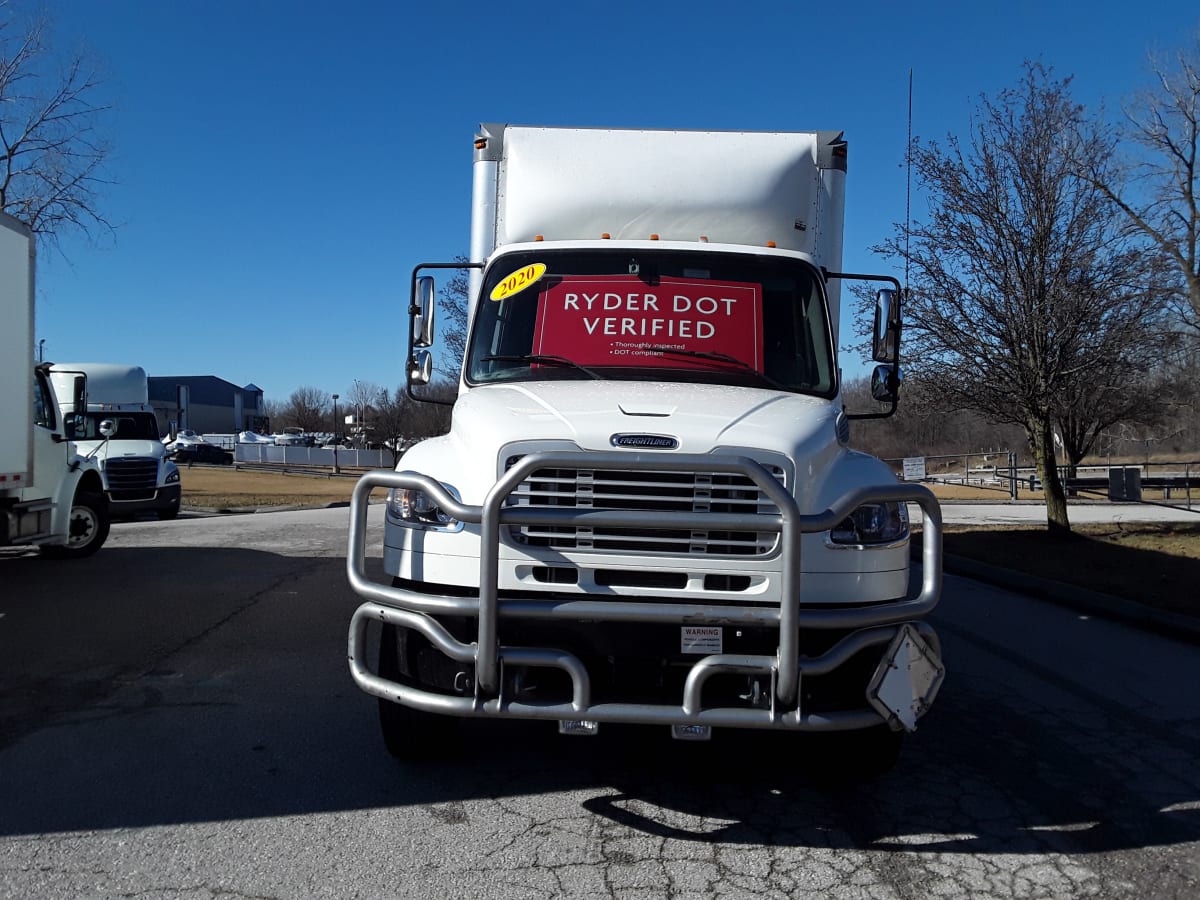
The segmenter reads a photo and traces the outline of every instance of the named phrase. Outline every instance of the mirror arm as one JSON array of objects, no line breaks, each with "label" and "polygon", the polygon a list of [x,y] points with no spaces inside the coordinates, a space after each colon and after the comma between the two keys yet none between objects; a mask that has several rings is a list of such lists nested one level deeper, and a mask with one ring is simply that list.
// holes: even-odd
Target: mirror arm
[{"label": "mirror arm", "polygon": [[898,279],[893,276],[831,272],[826,269],[822,268],[821,272],[826,281],[833,279],[856,280],[883,282],[892,283],[898,294],[902,292],[902,287]]},{"label": "mirror arm", "polygon": [[[822,266],[821,273],[826,281],[833,279],[856,280],[882,282],[890,283],[897,293],[898,298],[903,296],[903,288],[898,279],[892,276],[836,272],[830,272]],[[898,408],[899,394],[898,383],[887,410],[867,413],[848,413],[843,406],[843,414],[848,421],[879,419],[889,418],[895,414]],[[899,372],[899,334],[897,334],[897,349],[896,358],[888,365],[892,372],[892,377],[898,378]]]},{"label": "mirror arm", "polygon": [[848,413],[843,407],[843,414],[847,420],[851,421],[889,418],[895,414],[898,408],[898,397],[893,397],[890,402],[890,407],[885,411],[866,413]]}]

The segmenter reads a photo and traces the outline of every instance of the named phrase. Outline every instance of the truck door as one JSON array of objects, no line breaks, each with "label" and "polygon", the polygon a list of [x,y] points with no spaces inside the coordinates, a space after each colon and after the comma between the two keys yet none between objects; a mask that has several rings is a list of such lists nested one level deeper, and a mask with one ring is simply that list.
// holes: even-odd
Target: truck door
[{"label": "truck door", "polygon": [[34,469],[31,483],[22,494],[25,501],[55,496],[65,469],[69,446],[53,394],[44,372],[38,369],[35,376],[32,401],[34,408]]}]

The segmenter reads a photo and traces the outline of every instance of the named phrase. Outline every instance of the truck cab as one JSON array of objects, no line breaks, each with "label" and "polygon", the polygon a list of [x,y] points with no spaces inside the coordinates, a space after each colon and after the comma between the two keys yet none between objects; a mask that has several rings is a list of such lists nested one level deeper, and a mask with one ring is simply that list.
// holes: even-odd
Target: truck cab
[{"label": "truck cab", "polygon": [[5,442],[24,443],[28,449],[27,463],[19,473],[13,466],[0,467],[0,546],[37,546],[44,555],[65,558],[89,557],[103,546],[109,532],[110,520],[97,462],[83,455],[65,435],[76,414],[64,413],[49,376],[48,365],[31,368],[32,416],[25,428],[10,426],[4,437]]},{"label": "truck cab", "polygon": [[[122,518],[151,513],[161,519],[173,519],[178,515],[181,501],[180,472],[169,458],[159,434],[158,419],[148,401],[148,380],[143,367],[102,363],[61,363],[51,366],[50,373],[61,395],[76,376],[85,374],[87,387],[82,413],[69,417],[67,435],[81,454],[96,459],[112,517]],[[100,431],[104,422],[111,423],[111,434],[107,437]]]}]

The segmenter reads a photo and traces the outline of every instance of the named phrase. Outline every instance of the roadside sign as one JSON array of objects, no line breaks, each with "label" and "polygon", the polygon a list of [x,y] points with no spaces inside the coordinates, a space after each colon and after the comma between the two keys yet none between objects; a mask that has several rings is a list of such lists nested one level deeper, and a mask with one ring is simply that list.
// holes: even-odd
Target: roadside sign
[{"label": "roadside sign", "polygon": [[925,457],[912,457],[903,459],[903,479],[906,481],[923,481],[926,477]]}]

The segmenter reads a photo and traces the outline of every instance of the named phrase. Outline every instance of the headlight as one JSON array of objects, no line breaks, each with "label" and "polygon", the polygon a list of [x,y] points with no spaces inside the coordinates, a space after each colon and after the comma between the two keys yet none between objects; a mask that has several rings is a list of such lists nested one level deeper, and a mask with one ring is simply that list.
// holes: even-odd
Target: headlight
[{"label": "headlight", "polygon": [[167,463],[168,468],[164,483],[169,484],[178,483],[180,480],[180,473],[177,467],[172,463]]},{"label": "headlight", "polygon": [[877,545],[890,544],[906,539],[909,533],[909,521],[906,503],[890,501],[882,503],[868,503],[859,507],[830,532],[831,543],[842,545]]},{"label": "headlight", "polygon": [[[407,526],[449,531],[461,528],[462,524],[440,509],[433,497],[420,490],[402,489],[390,489],[387,498],[387,513],[392,520]],[[443,483],[443,487],[457,500],[462,498],[453,486]]]}]

